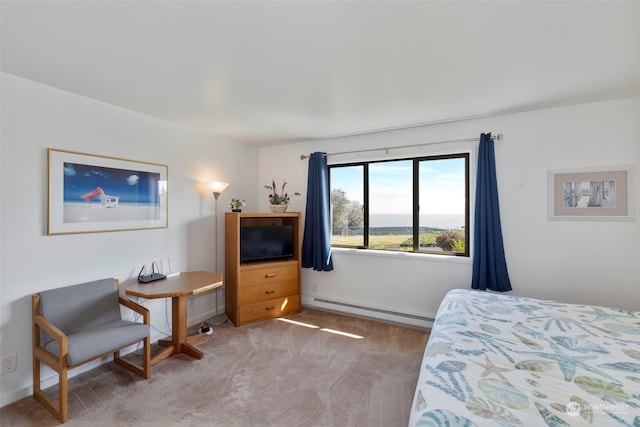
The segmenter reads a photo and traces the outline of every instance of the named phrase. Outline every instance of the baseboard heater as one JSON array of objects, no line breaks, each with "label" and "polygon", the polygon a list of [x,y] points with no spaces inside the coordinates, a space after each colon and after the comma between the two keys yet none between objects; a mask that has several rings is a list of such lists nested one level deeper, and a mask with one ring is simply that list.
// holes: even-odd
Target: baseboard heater
[{"label": "baseboard heater", "polygon": [[314,298],[314,302],[317,302],[341,306],[374,312],[386,314],[420,320],[424,321],[433,322],[434,320],[433,318],[405,313],[397,312],[390,310],[368,307],[360,305],[341,302],[328,300],[321,298]]}]

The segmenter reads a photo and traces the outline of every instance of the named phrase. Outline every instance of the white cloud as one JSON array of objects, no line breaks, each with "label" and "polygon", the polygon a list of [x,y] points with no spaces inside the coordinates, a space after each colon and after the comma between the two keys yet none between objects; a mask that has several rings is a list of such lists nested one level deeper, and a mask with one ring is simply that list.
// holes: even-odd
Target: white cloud
[{"label": "white cloud", "polygon": [[76,174],[75,168],[74,168],[73,164],[69,163],[65,163],[63,168],[64,174],[64,175],[69,176],[75,176]]}]

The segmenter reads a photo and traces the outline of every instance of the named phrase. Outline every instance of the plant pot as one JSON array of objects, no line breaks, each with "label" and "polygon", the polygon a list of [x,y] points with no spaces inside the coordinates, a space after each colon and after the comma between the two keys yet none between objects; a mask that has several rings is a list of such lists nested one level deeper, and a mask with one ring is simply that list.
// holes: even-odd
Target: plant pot
[{"label": "plant pot", "polygon": [[269,207],[272,213],[283,213],[287,211],[288,207],[288,205],[287,204],[283,204],[279,205],[270,204]]},{"label": "plant pot", "polygon": [[242,212],[242,209],[231,209],[232,212]]}]

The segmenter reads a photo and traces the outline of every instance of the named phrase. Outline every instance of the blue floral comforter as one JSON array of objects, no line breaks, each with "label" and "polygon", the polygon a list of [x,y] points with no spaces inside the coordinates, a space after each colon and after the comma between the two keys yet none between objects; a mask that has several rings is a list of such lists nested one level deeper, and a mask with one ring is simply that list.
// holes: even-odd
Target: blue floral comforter
[{"label": "blue floral comforter", "polygon": [[640,426],[640,312],[594,306],[569,304],[505,295],[458,289],[449,292],[440,306],[425,352],[410,414],[409,426],[550,426],[581,425],[598,427],[605,426]]}]

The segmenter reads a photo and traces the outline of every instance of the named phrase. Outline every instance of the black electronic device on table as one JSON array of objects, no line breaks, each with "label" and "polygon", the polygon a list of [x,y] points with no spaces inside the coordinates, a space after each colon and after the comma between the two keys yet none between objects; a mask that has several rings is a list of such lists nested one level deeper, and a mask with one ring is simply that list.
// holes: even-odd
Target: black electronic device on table
[{"label": "black electronic device on table", "polygon": [[160,273],[155,272],[156,263],[155,260],[152,264],[152,270],[151,274],[145,275],[142,274],[145,268],[144,264],[140,271],[138,277],[138,282],[141,283],[147,283],[159,280],[166,279],[166,275],[164,275]]}]

